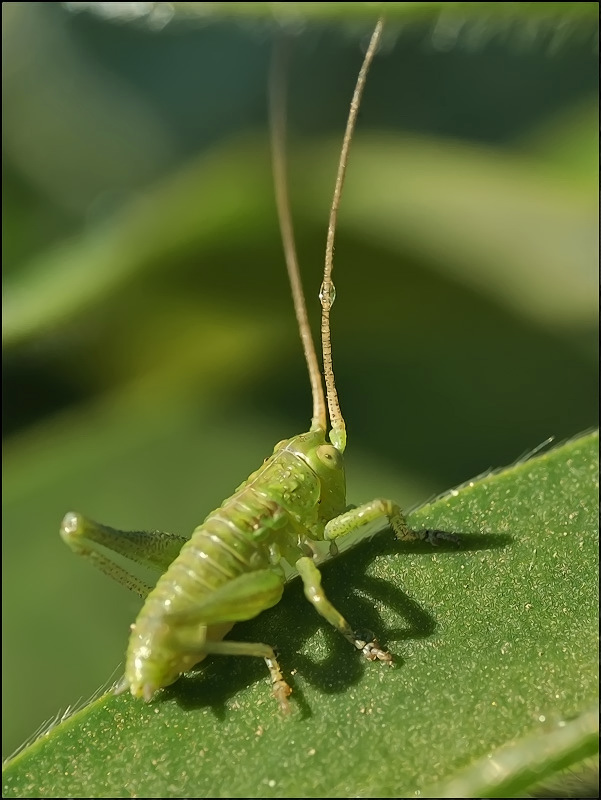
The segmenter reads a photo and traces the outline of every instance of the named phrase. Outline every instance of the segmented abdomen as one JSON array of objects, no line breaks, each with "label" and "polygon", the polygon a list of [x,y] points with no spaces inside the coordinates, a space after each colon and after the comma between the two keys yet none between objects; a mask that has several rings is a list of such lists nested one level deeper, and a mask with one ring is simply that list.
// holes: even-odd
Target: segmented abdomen
[{"label": "segmented abdomen", "polygon": [[[309,526],[316,519],[320,488],[317,476],[297,455],[283,449],[276,453],[197,528],[147,598],[132,629],[126,660],[126,677],[134,695],[148,697],[158,688],[165,686],[203,657],[201,652],[195,650],[188,653],[178,642],[178,630],[186,613],[191,614],[220,587],[244,574],[274,566],[270,553],[272,543],[279,538],[290,553],[295,551],[300,518]],[[208,627],[208,638],[221,638],[230,627],[227,623]]]},{"label": "segmented abdomen", "polygon": [[264,521],[275,513],[281,513],[277,506],[254,492],[246,491],[229,499],[222,507],[211,513],[203,523],[193,533],[191,538],[183,547],[179,555],[160,579],[148,598],[140,616],[152,616],[188,610],[196,605],[222,585],[245,573],[267,567],[269,563],[268,551],[261,533],[265,532]]}]

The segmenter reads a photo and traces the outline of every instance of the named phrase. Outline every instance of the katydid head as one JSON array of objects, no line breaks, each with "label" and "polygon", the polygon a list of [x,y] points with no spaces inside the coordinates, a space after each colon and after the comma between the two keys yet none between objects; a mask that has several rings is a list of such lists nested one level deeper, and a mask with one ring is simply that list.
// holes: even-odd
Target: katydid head
[{"label": "katydid head", "polygon": [[313,413],[311,431],[327,432],[329,415],[329,440],[340,455],[344,452],[346,445],[346,430],[338,399],[333,370],[330,324],[330,312],[335,296],[335,288],[332,279],[334,245],[337,217],[348,160],[348,155],[362,95],[365,85],[368,71],[380,41],[384,20],[379,19],[373,32],[359,74],[353,95],[342,145],[328,227],[324,274],[319,296],[322,308],[321,327],[322,352],[326,397],[308,320],[306,304],[301,282],[292,226],[285,168],[285,107],[283,73],[283,60],[285,51],[281,41],[275,50],[271,73],[270,94],[272,153],[276,200],[286,263],[291,286],[296,316],[310,378],[313,400]]},{"label": "katydid head", "polygon": [[326,522],[339,514],[346,508],[346,483],[343,457],[341,451],[327,441],[325,430],[315,430],[294,437],[287,441],[282,443],[287,450],[292,452],[305,462],[318,477],[320,486],[319,505],[319,517]]},{"label": "katydid head", "polygon": [[341,451],[331,444],[326,443],[314,449],[310,455],[310,464],[320,479],[321,489],[319,508],[319,516],[323,521],[328,521],[342,512],[346,507],[346,483],[343,457]]}]

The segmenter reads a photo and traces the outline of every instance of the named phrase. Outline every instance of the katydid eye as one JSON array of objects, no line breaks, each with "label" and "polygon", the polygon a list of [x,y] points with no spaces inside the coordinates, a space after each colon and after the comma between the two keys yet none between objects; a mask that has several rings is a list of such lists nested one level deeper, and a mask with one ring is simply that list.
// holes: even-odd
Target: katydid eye
[{"label": "katydid eye", "polygon": [[334,469],[341,467],[341,457],[339,451],[334,447],[330,445],[323,445],[318,447],[316,452],[318,457],[323,464]]}]

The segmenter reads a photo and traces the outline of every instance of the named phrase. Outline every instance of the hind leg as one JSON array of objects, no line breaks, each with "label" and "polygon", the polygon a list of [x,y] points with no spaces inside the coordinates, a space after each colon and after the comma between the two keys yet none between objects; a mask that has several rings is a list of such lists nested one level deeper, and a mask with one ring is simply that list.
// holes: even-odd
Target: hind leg
[{"label": "hind leg", "polygon": [[186,653],[202,655],[252,656],[263,658],[269,670],[273,694],[285,714],[290,710],[288,699],[291,689],[284,679],[274,649],[267,644],[216,640],[208,637],[207,627],[254,618],[262,611],[275,605],[281,598],[284,586],[283,579],[280,575],[270,570],[261,570],[238,577],[218,589],[204,602],[184,613],[167,615],[166,622],[173,626],[176,642]]},{"label": "hind leg", "polygon": [[177,556],[183,545],[187,540],[183,537],[163,532],[120,531],[85,518],[81,514],[70,512],[62,519],[60,531],[61,536],[67,545],[76,553],[85,557],[108,576],[145,598],[153,587],[153,583],[144,580],[114,560],[110,554],[114,553],[130,563],[138,565],[155,573],[157,579]]}]

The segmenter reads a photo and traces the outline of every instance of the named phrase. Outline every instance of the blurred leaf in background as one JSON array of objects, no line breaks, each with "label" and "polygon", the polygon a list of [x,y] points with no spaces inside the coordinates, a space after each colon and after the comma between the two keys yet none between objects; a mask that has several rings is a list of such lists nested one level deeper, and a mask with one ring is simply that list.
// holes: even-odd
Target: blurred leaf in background
[{"label": "blurred leaf in background", "polygon": [[[69,554],[57,535],[63,513],[73,509],[117,527],[188,532],[262,461],[278,440],[307,428],[310,400],[279,244],[265,127],[267,70],[275,25],[269,12],[221,18],[180,13],[119,23],[74,7],[124,4],[4,4],[4,470],[4,753],[9,753],[56,711],[91,695],[121,661],[137,602]],[[491,4],[523,7],[523,19],[480,18],[474,2],[471,11],[416,13],[436,4],[387,4],[421,7],[404,25],[392,18],[368,84],[352,154],[337,240],[334,344],[338,383],[349,432],[348,466],[350,502],[390,495],[407,507],[489,468],[509,463],[550,436],[568,437],[596,422],[597,65],[592,17],[579,17],[583,4]],[[315,321],[328,210],[342,131],[371,16],[354,18],[360,4],[334,4],[343,8],[337,21],[297,19],[289,97],[291,188],[301,265]],[[527,17],[535,6],[574,6],[573,16],[545,22]]]}]

